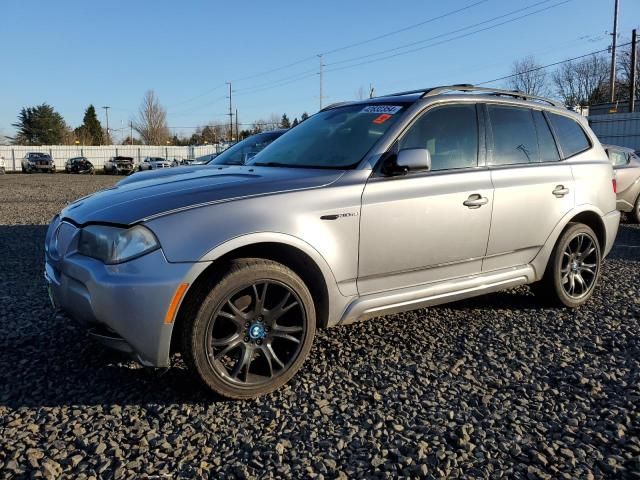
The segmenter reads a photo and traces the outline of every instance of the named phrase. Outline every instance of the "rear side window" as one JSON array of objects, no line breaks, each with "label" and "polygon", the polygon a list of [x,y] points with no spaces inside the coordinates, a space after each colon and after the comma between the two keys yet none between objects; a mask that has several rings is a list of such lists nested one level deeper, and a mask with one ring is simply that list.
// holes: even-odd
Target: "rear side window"
[{"label": "rear side window", "polygon": [[560,156],[554,139],[548,124],[542,112],[535,110],[533,113],[534,119],[538,137],[538,142],[540,154],[540,162],[551,162],[560,160]]},{"label": "rear side window", "polygon": [[399,143],[399,150],[413,148],[425,148],[430,151],[432,163],[431,171],[476,167],[478,163],[478,126],[476,109],[475,105],[450,105],[436,108],[425,113],[411,126]]},{"label": "rear side window", "polygon": [[564,158],[567,158],[582,152],[590,148],[591,146],[590,142],[581,126],[574,120],[566,116],[549,113],[549,119],[558,139]]},{"label": "rear side window", "polygon": [[489,159],[491,165],[506,165],[539,162],[540,158],[536,129],[531,109],[490,105],[488,109],[493,136],[493,156]]}]

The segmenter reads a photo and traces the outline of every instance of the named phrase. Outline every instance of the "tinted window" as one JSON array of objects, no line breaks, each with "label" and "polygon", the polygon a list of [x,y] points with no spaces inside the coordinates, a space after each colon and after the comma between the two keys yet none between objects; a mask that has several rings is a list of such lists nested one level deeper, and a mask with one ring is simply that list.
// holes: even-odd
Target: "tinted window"
[{"label": "tinted window", "polygon": [[628,164],[628,157],[626,153],[617,150],[609,149],[608,154],[610,160],[613,166],[622,166]]},{"label": "tinted window", "polygon": [[432,162],[432,170],[441,170],[465,168],[477,166],[478,142],[478,130],[476,110],[475,105],[456,105],[442,107],[426,112],[417,122],[413,124],[399,143],[399,150],[411,148],[426,148],[430,151]]},{"label": "tinted window", "polygon": [[540,159],[537,136],[532,111],[528,109],[489,105],[488,109],[493,135],[493,158],[489,159],[491,165],[505,165],[538,162]]},{"label": "tinted window", "polygon": [[563,153],[564,158],[567,158],[590,148],[590,143],[581,126],[574,120],[566,116],[550,113],[549,118],[552,126],[555,131],[559,143]]},{"label": "tinted window", "polygon": [[540,156],[540,161],[543,162],[559,161],[560,159],[559,153],[554,139],[548,124],[544,116],[541,111],[533,111],[534,119],[538,137],[538,141]]}]

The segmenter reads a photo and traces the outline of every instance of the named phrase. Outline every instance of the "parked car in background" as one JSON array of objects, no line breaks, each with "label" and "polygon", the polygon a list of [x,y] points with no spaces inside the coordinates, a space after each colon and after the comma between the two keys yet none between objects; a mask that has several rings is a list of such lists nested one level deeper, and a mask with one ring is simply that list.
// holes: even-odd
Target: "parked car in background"
[{"label": "parked car in background", "polygon": [[0,174],[5,174],[6,170],[6,165],[5,161],[4,156],[0,156]]},{"label": "parked car in background", "polygon": [[149,170],[153,170],[165,168],[171,168],[173,164],[164,158],[160,157],[145,157],[138,165],[138,170],[140,171]]},{"label": "parked car in background", "polygon": [[194,159],[187,159],[179,157],[173,158],[173,159],[171,163],[173,168],[174,167],[190,165],[194,163]]},{"label": "parked car in background", "polygon": [[134,161],[133,157],[121,156],[115,156],[106,161],[103,168],[105,174],[122,174],[127,175],[131,174],[134,170]]},{"label": "parked car in background", "polygon": [[179,175],[184,175],[203,168],[209,168],[214,167],[223,168],[244,163],[248,159],[253,158],[257,153],[283,134],[286,130],[276,130],[262,133],[251,136],[247,138],[218,154],[204,163],[195,162],[191,165],[173,169],[158,170],[151,172],[137,173],[118,182],[118,185],[124,185],[144,180],[148,181],[153,179],[166,178],[168,181]]},{"label": "parked car in background", "polygon": [[245,399],[268,393],[290,380],[309,354],[317,328],[345,324],[529,284],[542,302],[575,309],[590,299],[600,276],[601,261],[612,248],[619,224],[612,168],[607,155],[585,119],[555,101],[518,92],[456,85],[412,91],[326,107],[269,145],[245,165],[205,167],[174,177],[120,184],[69,204],[52,220],[45,238],[45,274],[54,304],[88,327],[93,337],[134,356],[146,366],[168,367],[172,348],[180,350],[187,365],[207,387],[226,397]]},{"label": "parked car in background", "polygon": [[633,149],[611,145],[603,145],[606,151],[616,174],[617,190],[617,209],[628,214],[635,223],[640,223],[640,158]]},{"label": "parked car in background", "polygon": [[85,157],[80,157],[69,158],[65,164],[65,173],[88,174],[94,174],[94,167],[92,163]]},{"label": "parked car in background", "polygon": [[55,173],[56,167],[51,155],[40,152],[28,152],[22,159],[21,163],[22,173],[31,173],[40,171],[43,172]]}]

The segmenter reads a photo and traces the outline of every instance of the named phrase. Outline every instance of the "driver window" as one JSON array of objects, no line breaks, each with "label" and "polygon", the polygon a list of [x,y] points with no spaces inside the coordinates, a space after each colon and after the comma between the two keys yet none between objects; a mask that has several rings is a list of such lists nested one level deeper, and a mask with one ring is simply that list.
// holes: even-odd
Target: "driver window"
[{"label": "driver window", "polygon": [[411,148],[427,148],[431,155],[432,171],[457,169],[474,167],[478,166],[478,127],[476,106],[472,104],[461,104],[438,107],[423,114],[409,129],[399,143],[399,150]]}]

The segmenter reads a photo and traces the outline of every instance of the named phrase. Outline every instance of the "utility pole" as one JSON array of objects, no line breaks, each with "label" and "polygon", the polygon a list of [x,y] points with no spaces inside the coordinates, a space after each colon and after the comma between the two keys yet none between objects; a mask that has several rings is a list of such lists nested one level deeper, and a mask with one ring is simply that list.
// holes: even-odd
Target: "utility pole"
[{"label": "utility pole", "polygon": [[324,65],[323,60],[323,54],[318,54],[320,64],[319,77],[320,81],[319,90],[319,102],[320,110],[322,110],[323,106],[323,69]]},{"label": "utility pole", "polygon": [[630,87],[630,111],[631,113],[635,112],[635,105],[637,74],[637,49],[638,45],[637,34],[637,30],[633,28],[632,35],[631,58]]},{"label": "utility pole", "polygon": [[371,100],[374,96],[374,88],[372,84],[370,82],[369,89],[369,97]]},{"label": "utility pole", "polygon": [[230,124],[229,122],[230,128],[230,141],[234,140],[233,139],[233,121],[232,100],[232,83],[230,82],[226,82],[229,86],[229,110]]},{"label": "utility pole", "polygon": [[615,92],[616,70],[616,56],[617,36],[618,20],[619,4],[619,0],[615,0],[614,15],[614,20],[612,38],[611,60],[610,83],[610,102],[613,103],[615,102]]},{"label": "utility pole", "polygon": [[133,145],[133,132],[132,134],[133,129],[133,125],[131,119],[130,121],[130,145]]},{"label": "utility pole", "polygon": [[108,106],[104,106],[102,107],[105,111],[106,119],[106,132],[107,136],[106,140],[109,141],[109,124],[108,109],[112,107]]},{"label": "utility pole", "polygon": [[236,127],[236,141],[240,141],[239,134],[239,130],[238,115],[238,111],[236,107],[235,111]]}]

